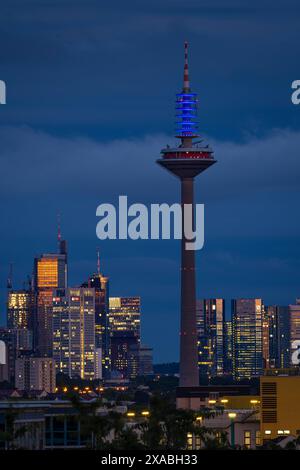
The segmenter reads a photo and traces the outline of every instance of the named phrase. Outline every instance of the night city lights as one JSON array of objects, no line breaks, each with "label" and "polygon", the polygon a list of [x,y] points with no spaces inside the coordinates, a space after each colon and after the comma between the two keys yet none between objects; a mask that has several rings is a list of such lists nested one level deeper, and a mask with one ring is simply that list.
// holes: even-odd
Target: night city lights
[{"label": "night city lights", "polygon": [[143,465],[211,465],[217,459],[240,460],[240,466],[263,455],[276,457],[276,465],[287,465],[288,451],[300,451],[300,219],[298,215],[300,196],[300,166],[299,63],[291,53],[300,30],[300,6],[296,0],[277,1],[165,0],[114,2],[95,0],[1,0],[0,9],[0,105],[0,177],[1,238],[0,251],[0,458],[3,466],[19,464],[102,466],[133,468]]}]

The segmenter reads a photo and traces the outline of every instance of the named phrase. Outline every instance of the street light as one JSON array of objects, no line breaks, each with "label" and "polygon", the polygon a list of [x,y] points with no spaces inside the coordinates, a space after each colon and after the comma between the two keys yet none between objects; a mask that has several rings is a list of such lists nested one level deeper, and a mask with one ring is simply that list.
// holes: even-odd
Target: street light
[{"label": "street light", "polygon": [[141,415],[145,417],[149,417],[150,416],[150,412],[146,410],[144,411],[143,412],[142,410]]},{"label": "street light", "polygon": [[231,423],[230,422],[231,436],[231,447],[234,448],[235,446],[235,434],[234,419],[236,418],[237,414],[233,412],[228,413],[228,415],[229,418]]}]

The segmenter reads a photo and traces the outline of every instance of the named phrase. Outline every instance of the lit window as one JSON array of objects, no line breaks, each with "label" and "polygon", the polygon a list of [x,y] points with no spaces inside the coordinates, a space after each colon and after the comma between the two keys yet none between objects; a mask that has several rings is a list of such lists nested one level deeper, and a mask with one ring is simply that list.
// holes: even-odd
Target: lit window
[{"label": "lit window", "polygon": [[196,450],[202,449],[201,448],[201,440],[200,436],[196,436]]},{"label": "lit window", "polygon": [[188,433],[187,436],[187,446],[188,450],[192,450],[193,448],[193,435],[190,433]]},{"label": "lit window", "polygon": [[248,449],[250,449],[251,445],[251,431],[244,431],[244,446]]}]

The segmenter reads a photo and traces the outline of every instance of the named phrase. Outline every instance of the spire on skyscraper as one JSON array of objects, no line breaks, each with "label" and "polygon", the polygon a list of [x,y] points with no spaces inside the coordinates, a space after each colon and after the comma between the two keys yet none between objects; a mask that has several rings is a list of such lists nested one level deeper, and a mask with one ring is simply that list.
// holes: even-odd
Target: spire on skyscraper
[{"label": "spire on skyscraper", "polygon": [[11,263],[10,262],[9,273],[7,280],[7,289],[10,290],[11,290],[13,286],[12,281],[13,283],[12,279],[13,275],[13,264]]},{"label": "spire on skyscraper", "polygon": [[57,216],[57,236],[58,246],[60,246],[61,238],[61,230],[60,217],[60,213],[58,213]]},{"label": "spire on skyscraper", "polygon": [[100,252],[101,251],[97,250],[97,273],[100,274]]}]

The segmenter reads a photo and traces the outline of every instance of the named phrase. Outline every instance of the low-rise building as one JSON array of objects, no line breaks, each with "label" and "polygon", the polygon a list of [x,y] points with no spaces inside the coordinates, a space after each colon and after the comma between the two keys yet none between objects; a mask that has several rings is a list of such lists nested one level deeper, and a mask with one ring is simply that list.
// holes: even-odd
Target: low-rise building
[{"label": "low-rise building", "polygon": [[267,375],[260,377],[260,384],[261,394],[260,398],[261,404],[261,434],[263,442],[283,436],[292,436],[297,437],[300,432],[300,409],[299,405],[300,387],[300,377],[298,368],[292,369],[271,369],[265,372]]},{"label": "low-rise building", "polygon": [[[233,448],[254,449],[261,444],[259,415],[257,410],[241,409],[229,409],[222,412],[213,412],[206,418],[199,417],[199,425],[205,427],[208,431],[213,430],[212,434],[207,433],[207,439],[219,439],[221,444],[222,436],[226,438],[228,444]],[[188,447],[191,449],[201,449],[203,446],[203,438],[190,434],[188,437]]]}]

